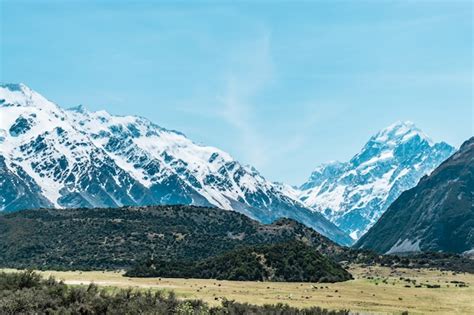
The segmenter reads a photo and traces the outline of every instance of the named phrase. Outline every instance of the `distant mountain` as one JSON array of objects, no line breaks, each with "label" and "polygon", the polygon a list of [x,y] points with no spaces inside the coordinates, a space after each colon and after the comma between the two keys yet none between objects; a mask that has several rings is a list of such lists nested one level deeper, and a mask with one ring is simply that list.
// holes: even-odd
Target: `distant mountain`
[{"label": "distant mountain", "polygon": [[240,213],[213,208],[204,208],[192,206],[158,206],[154,207],[136,207],[89,209],[49,209],[29,210],[0,214],[0,266],[20,268],[32,267],[36,268],[85,269],[112,269],[131,268],[136,264],[150,258],[165,260],[195,261],[222,254],[239,247],[295,241],[302,241],[323,255],[329,254],[334,255],[347,249],[336,244],[305,225],[289,219],[281,219],[269,225],[264,225],[255,221]]},{"label": "distant mountain", "polygon": [[301,186],[299,190],[290,190],[288,194],[297,195],[306,206],[324,214],[328,219],[356,240],[367,231],[380,217],[389,206],[402,192],[415,186],[424,175],[428,174],[455,152],[454,148],[444,142],[434,143],[419,129],[412,122],[398,122],[379,132],[369,140],[362,150],[348,162],[333,162],[322,165],[314,171],[308,181]]},{"label": "distant mountain", "polygon": [[307,208],[297,199],[281,190],[279,186],[268,181],[252,167],[242,165],[225,152],[213,147],[195,144],[181,133],[160,127],[144,118],[133,116],[114,116],[104,111],[90,112],[81,106],[66,111],[23,84],[0,85],[0,181],[6,188],[0,192],[0,210],[13,211],[30,208],[103,207],[118,207],[126,205],[137,205],[182,204],[217,207],[240,212],[265,223],[269,223],[281,217],[293,218],[315,229],[319,232],[342,244],[351,244],[351,239],[322,215]]},{"label": "distant mountain", "polygon": [[381,218],[356,244],[357,248],[372,249],[382,253],[391,253],[429,251],[438,251],[460,253],[474,251],[474,136],[462,145],[459,151],[442,164],[430,175],[423,178],[416,187],[405,192],[391,205]]}]

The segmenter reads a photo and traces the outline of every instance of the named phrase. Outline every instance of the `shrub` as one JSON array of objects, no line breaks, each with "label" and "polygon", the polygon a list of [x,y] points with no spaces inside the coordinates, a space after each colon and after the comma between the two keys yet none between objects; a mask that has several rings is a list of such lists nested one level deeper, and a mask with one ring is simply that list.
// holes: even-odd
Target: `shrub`
[{"label": "shrub", "polygon": [[0,273],[0,314],[81,314],[85,315],[104,314],[122,315],[129,314],[150,314],[161,315],[170,314],[185,315],[264,314],[296,315],[300,314],[311,315],[323,314],[328,315],[350,314],[348,311],[330,311],[316,307],[305,309],[297,309],[284,304],[258,306],[224,300],[220,306],[210,308],[207,304],[200,300],[183,300],[177,299],[173,292],[166,294],[160,291],[155,292],[147,291],[137,291],[130,289],[122,289],[111,293],[92,284],[86,287],[69,287],[64,284],[53,279],[42,279],[39,274],[29,271],[18,273]]}]

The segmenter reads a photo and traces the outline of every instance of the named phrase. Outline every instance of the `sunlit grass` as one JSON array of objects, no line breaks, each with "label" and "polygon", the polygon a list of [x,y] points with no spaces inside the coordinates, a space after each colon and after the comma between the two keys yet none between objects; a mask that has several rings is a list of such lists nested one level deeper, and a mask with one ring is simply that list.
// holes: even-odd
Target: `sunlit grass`
[{"label": "sunlit grass", "polygon": [[[40,272],[43,276],[53,276],[72,285],[85,285],[92,282],[105,287],[112,292],[117,288],[130,287],[140,290],[144,289],[174,291],[178,297],[202,299],[213,305],[217,305],[224,298],[255,304],[287,303],[293,306],[303,307],[316,306],[332,309],[349,309],[353,311],[360,311],[380,313],[400,313],[407,310],[410,314],[471,314],[474,309],[474,274],[457,274],[435,270],[403,269],[392,270],[385,267],[364,268],[354,265],[350,270],[356,280],[332,284],[310,283],[245,282],[233,281],[222,281],[206,279],[134,278],[123,277],[121,272],[102,272],[98,271],[86,272],[73,271],[69,272],[44,271]],[[463,281],[468,287],[458,287],[450,281]],[[426,288],[426,285],[440,285],[440,288]],[[423,284],[420,288],[415,287],[414,280],[416,285]]]}]

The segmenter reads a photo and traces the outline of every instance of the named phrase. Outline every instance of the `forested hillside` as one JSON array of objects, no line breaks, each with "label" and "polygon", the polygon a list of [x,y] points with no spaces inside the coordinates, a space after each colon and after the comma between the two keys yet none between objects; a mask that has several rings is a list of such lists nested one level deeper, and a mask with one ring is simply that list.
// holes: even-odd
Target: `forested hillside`
[{"label": "forested hillside", "polygon": [[158,206],[154,207],[135,207],[92,209],[51,209],[29,210],[0,215],[0,266],[22,268],[26,267],[66,269],[127,269],[150,257],[167,260],[198,260],[225,253],[237,247],[264,244],[273,244],[295,240],[301,240],[323,254],[341,252],[343,248],[311,229],[293,220],[282,219],[267,225],[259,223],[239,213],[213,208],[205,208],[190,206]]},{"label": "forested hillside", "polygon": [[323,255],[314,248],[299,241],[269,245],[249,246],[239,248],[218,256],[205,259],[201,261],[167,261],[151,259],[137,266],[126,274],[127,276],[152,277],[197,278],[219,279],[224,280],[270,281],[313,282],[338,282],[352,279],[352,275],[330,258]]}]

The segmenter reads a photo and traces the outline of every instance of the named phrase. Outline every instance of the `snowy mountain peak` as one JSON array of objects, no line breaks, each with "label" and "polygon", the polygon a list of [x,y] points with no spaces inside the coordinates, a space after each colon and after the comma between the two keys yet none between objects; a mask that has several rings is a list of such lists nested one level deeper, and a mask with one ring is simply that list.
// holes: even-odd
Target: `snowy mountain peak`
[{"label": "snowy mountain peak", "polygon": [[21,91],[30,90],[25,84],[21,83],[7,83],[5,84],[0,84],[0,88],[8,89],[9,90],[13,92],[17,91]]},{"label": "snowy mountain peak", "polygon": [[4,99],[6,104],[13,100],[18,101],[24,100],[25,101],[39,95],[40,94],[36,93],[23,83],[9,83],[5,84],[0,84],[0,90],[2,94],[2,99]]},{"label": "snowy mountain peak", "polygon": [[339,161],[338,161],[335,160],[320,164],[313,172],[314,173],[320,173],[328,169],[335,168],[339,168],[343,163]]},{"label": "snowy mountain peak", "polygon": [[88,112],[87,108],[84,105],[80,104],[79,105],[72,107],[71,107],[66,110],[73,112],[75,112],[83,114],[87,114]]},{"label": "snowy mountain peak", "polygon": [[403,191],[414,187],[423,176],[429,173],[454,152],[454,148],[443,142],[434,143],[418,128],[412,122],[404,121],[393,124],[380,131],[369,140],[360,152],[349,161],[344,163],[336,162],[325,164],[317,168],[300,188],[299,198],[305,205],[323,213],[333,222],[355,239],[359,238],[369,228],[373,225],[388,207]]},{"label": "snowy mountain peak", "polygon": [[385,143],[389,145],[395,145],[404,142],[408,141],[412,138],[417,136],[424,140],[428,141],[431,145],[433,143],[431,139],[418,128],[413,122],[409,121],[398,121],[384,129],[380,131],[374,136],[371,139],[372,141],[377,142]]},{"label": "snowy mountain peak", "polygon": [[418,129],[413,122],[409,120],[404,120],[406,121],[399,120],[390,125],[382,130],[383,131],[395,131],[403,129],[411,129],[413,128]]},{"label": "snowy mountain peak", "polygon": [[350,160],[350,164],[354,167],[366,167],[384,161],[395,159],[401,162],[406,159],[410,159],[412,155],[418,151],[434,147],[435,143],[422,131],[413,123],[409,121],[397,122],[382,130],[370,138],[361,151]]},{"label": "snowy mountain peak", "polygon": [[9,83],[7,84],[0,84],[0,105],[5,106],[14,106],[31,107],[35,107],[42,110],[46,110],[51,112],[60,111],[59,107],[53,103],[49,101],[41,95],[22,83],[16,84]]}]

